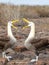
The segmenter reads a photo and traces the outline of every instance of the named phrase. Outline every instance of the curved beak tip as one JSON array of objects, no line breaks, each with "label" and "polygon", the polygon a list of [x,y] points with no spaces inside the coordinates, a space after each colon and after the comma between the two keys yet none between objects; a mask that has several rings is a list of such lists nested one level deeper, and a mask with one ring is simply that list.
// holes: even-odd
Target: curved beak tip
[{"label": "curved beak tip", "polygon": [[21,29],[24,30],[26,28],[30,27],[29,26],[25,26]]},{"label": "curved beak tip", "polygon": [[29,21],[27,19],[23,18],[23,21],[27,23],[29,23]]},{"label": "curved beak tip", "polygon": [[12,27],[16,29],[17,31],[18,27],[15,27],[12,23]]}]

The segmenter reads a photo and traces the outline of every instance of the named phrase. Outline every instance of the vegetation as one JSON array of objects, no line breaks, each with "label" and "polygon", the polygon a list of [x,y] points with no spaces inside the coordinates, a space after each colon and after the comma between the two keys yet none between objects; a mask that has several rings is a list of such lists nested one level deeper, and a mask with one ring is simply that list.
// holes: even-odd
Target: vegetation
[{"label": "vegetation", "polygon": [[27,18],[36,18],[45,17],[49,17],[49,6],[26,6],[28,5],[24,6],[25,5],[19,6],[11,5],[5,4],[7,5],[3,4],[0,4],[0,21],[4,22],[5,21],[11,20],[24,17]]}]

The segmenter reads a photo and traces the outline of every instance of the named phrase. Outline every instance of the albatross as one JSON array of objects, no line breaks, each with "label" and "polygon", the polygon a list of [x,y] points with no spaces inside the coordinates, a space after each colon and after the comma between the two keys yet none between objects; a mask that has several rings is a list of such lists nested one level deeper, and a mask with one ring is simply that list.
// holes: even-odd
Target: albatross
[{"label": "albatross", "polygon": [[16,29],[18,28],[16,27],[12,24],[19,21],[17,20],[12,20],[14,21],[9,21],[7,25],[7,36],[9,40],[4,39],[6,40],[3,42],[6,42],[6,44],[4,44],[4,52],[2,54],[3,58],[6,58],[9,62],[11,57],[12,58],[11,56],[7,56],[5,50],[9,48],[15,49],[14,48],[16,45],[17,47],[17,40],[14,36],[12,32],[11,26],[12,27]]},{"label": "albatross", "polygon": [[31,22],[24,18],[23,17],[23,22],[24,20],[27,24],[28,22],[28,25],[23,27],[24,30],[26,27],[31,27],[30,33],[29,34],[24,43],[24,45],[28,50],[33,51],[35,52],[36,58],[31,60],[30,62],[37,62],[38,61],[39,53],[39,49],[44,47],[48,45],[49,45],[48,40],[49,39],[43,38],[35,38],[35,23],[31,21]]}]

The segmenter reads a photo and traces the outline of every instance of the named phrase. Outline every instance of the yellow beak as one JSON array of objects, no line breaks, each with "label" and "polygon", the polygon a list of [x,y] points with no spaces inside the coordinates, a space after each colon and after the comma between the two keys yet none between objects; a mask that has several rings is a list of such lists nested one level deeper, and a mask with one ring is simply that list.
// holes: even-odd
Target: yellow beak
[{"label": "yellow beak", "polygon": [[20,20],[12,20],[12,23],[18,22]]},{"label": "yellow beak", "polygon": [[25,26],[22,28],[23,30],[28,27],[30,26]]},{"label": "yellow beak", "polygon": [[23,19],[26,23],[30,23],[29,22],[27,19],[23,18]]},{"label": "yellow beak", "polygon": [[[30,23],[29,22],[27,19],[23,18],[23,19],[26,23]],[[24,29],[30,26],[27,26],[29,25],[25,26],[21,29]]]},{"label": "yellow beak", "polygon": [[13,23],[20,21],[18,20],[13,20],[12,22],[12,27],[16,29],[17,31],[17,27],[13,25]]},{"label": "yellow beak", "polygon": [[12,27],[16,29],[17,31],[17,27],[12,24]]}]

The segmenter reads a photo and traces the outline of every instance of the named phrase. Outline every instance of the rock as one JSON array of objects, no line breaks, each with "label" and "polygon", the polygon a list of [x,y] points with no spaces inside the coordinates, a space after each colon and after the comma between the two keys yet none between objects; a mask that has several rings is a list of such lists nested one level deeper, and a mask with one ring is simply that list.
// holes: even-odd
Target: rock
[{"label": "rock", "polygon": [[44,60],[38,60],[36,64],[37,65],[44,65]]},{"label": "rock", "polygon": [[15,51],[20,52],[21,52],[28,51],[26,50],[28,49],[23,46],[18,46],[20,47],[15,47]]},{"label": "rock", "polygon": [[14,62],[16,61],[11,61],[6,64],[8,65],[18,65]]},{"label": "rock", "polygon": [[46,61],[47,65],[49,65],[49,60]]},{"label": "rock", "polygon": [[47,64],[43,61],[45,60],[38,60],[38,61],[33,63],[31,62],[27,65],[42,65]]},{"label": "rock", "polygon": [[19,52],[20,53],[15,53],[13,56],[14,61],[15,59],[18,60],[19,59],[20,60],[24,60],[22,59],[26,58],[26,56]]},{"label": "rock", "polygon": [[14,60],[10,62],[7,63],[7,65],[27,65],[29,63],[29,59],[27,58],[23,60]]},{"label": "rock", "polygon": [[16,36],[17,39],[21,39],[23,37],[19,36]]},{"label": "rock", "polygon": [[15,51],[14,51],[10,48],[8,48],[5,52],[7,56],[11,56],[13,58],[10,58],[10,61],[14,59],[13,56],[15,55]]},{"label": "rock", "polygon": [[49,54],[45,54],[41,53],[39,54],[39,58],[43,60],[48,59],[49,61]]},{"label": "rock", "polygon": [[14,53],[15,55],[15,51],[10,48],[9,48],[5,51],[7,55],[11,55],[11,57]]},{"label": "rock", "polygon": [[3,58],[0,58],[0,65],[5,65],[7,63],[7,59]]},{"label": "rock", "polygon": [[29,61],[29,58],[26,58],[20,62],[19,63],[18,65],[28,65]]}]

